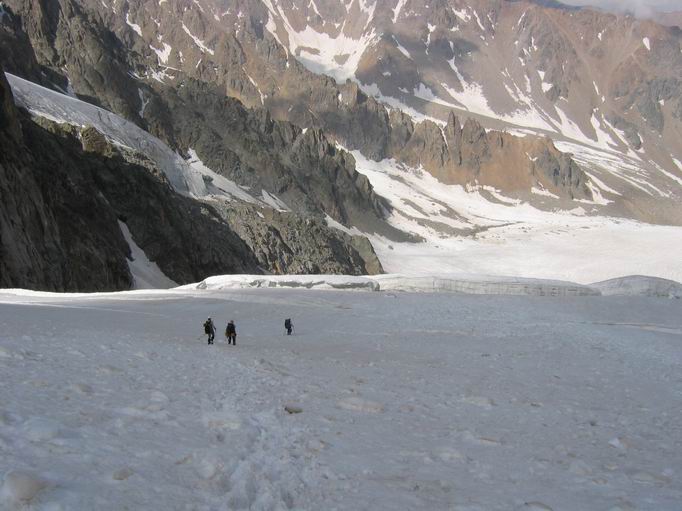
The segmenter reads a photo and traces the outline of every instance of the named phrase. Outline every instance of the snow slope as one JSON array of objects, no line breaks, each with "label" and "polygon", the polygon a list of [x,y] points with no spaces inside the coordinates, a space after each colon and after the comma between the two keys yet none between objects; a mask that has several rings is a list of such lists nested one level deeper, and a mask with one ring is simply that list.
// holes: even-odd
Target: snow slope
[{"label": "snow slope", "polygon": [[[487,510],[638,510],[677,511],[682,500],[681,351],[682,328],[678,301],[627,297],[518,297],[270,289],[145,291],[82,296],[0,291],[0,508],[10,510],[244,510]],[[210,314],[221,330],[228,319],[237,320],[238,346],[206,345],[200,324]],[[291,337],[283,336],[282,321],[291,316],[297,332]]]},{"label": "snow slope", "polygon": [[193,172],[189,165],[160,140],[128,121],[108,111],[87,103],[51,90],[13,75],[5,73],[14,95],[15,102],[28,110],[34,115],[47,118],[56,122],[72,124],[79,126],[93,126],[105,135],[114,143],[141,152],[154,161],[165,174],[172,185],[178,192],[189,195],[202,196],[207,194],[202,175],[198,172]]},{"label": "snow slope", "polygon": [[194,150],[190,149],[190,159],[186,160],[172,150],[162,141],[130,122],[113,113],[80,100],[51,90],[13,75],[6,73],[16,103],[30,111],[33,115],[46,118],[56,122],[72,124],[78,126],[92,126],[105,135],[112,143],[140,152],[153,161],[164,173],[175,190],[179,193],[197,198],[215,198],[223,200],[237,199],[266,206],[267,204],[251,196],[235,183],[215,172],[203,164]]},{"label": "snow slope", "polygon": [[682,298],[682,284],[674,281],[663,279],[637,275],[618,278],[596,283],[589,285],[598,290],[604,295],[633,296],[667,297],[674,298]]},{"label": "snow slope", "polygon": [[176,287],[177,283],[167,277],[155,263],[149,260],[144,252],[135,242],[126,224],[119,220],[119,225],[123,234],[124,238],[128,244],[131,252],[131,257],[128,261],[128,265],[133,278],[133,289],[159,289]]}]

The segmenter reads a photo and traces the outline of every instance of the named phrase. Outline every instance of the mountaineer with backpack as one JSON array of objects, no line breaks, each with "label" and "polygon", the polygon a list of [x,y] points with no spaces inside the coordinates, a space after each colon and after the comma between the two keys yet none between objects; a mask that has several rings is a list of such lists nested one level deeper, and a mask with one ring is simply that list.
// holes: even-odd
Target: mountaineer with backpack
[{"label": "mountaineer with backpack", "polygon": [[204,330],[205,332],[208,336],[208,344],[210,345],[214,344],[214,339],[216,331],[215,325],[213,323],[211,318],[210,317],[205,321],[204,326]]},{"label": "mountaineer with backpack", "polygon": [[291,335],[292,334],[293,326],[292,320],[289,318],[287,318],[284,323],[284,325],[287,335]]},{"label": "mountaineer with backpack", "polygon": [[227,325],[226,329],[225,334],[228,344],[232,344],[232,345],[236,346],[236,327],[233,320],[230,320]]}]

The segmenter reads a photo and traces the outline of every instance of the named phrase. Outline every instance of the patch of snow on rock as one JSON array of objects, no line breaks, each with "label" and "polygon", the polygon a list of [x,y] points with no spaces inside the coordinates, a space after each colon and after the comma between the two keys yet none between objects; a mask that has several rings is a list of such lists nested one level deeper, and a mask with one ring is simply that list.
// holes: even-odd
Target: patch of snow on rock
[{"label": "patch of snow on rock", "polygon": [[165,275],[156,263],[149,260],[145,253],[135,242],[126,224],[119,220],[119,226],[131,252],[130,258],[128,260],[128,265],[133,278],[133,289],[164,289],[176,287],[176,283]]}]

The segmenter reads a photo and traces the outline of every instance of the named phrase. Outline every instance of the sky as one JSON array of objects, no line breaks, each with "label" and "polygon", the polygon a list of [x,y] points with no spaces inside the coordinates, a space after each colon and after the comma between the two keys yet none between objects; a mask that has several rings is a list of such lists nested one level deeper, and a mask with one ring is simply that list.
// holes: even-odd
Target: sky
[{"label": "sky", "polygon": [[572,5],[588,5],[601,7],[605,9],[620,11],[628,10],[639,16],[646,16],[650,15],[654,12],[682,11],[682,0],[562,0],[564,3]]}]

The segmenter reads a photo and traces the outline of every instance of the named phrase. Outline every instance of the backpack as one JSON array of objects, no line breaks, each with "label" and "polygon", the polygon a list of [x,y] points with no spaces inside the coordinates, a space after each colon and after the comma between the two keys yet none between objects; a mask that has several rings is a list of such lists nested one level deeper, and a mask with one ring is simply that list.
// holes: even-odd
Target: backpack
[{"label": "backpack", "polygon": [[204,329],[206,334],[210,334],[211,332],[210,324],[209,321],[206,321],[204,324]]},{"label": "backpack", "polygon": [[290,319],[286,319],[284,325],[286,329],[289,329],[291,326],[291,321]]}]

